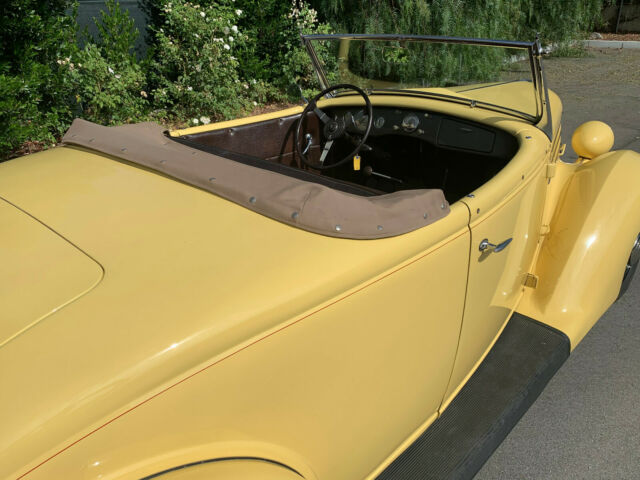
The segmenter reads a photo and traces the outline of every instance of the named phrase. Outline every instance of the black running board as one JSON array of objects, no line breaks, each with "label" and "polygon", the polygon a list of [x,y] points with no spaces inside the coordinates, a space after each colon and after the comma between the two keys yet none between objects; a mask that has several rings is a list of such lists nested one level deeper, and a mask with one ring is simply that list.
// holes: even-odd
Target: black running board
[{"label": "black running board", "polygon": [[569,355],[570,342],[567,336],[561,332],[522,315],[514,314],[498,340],[483,362],[442,415],[411,445],[378,476],[378,480],[472,479],[536,399]]}]

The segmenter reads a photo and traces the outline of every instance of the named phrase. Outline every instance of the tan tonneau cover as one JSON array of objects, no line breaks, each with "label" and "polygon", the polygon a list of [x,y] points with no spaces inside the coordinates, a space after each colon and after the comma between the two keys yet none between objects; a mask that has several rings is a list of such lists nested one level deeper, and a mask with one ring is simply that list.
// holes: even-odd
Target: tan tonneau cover
[{"label": "tan tonneau cover", "polygon": [[167,137],[164,128],[154,123],[144,123],[106,128],[77,118],[63,138],[65,144],[86,147],[143,166],[215,194],[275,220],[316,233],[336,237],[358,239],[371,239],[395,236],[418,229],[448,215],[449,208],[442,191],[436,189],[406,190],[377,196],[365,197],[339,191],[332,188],[252,166],[180,144]]}]

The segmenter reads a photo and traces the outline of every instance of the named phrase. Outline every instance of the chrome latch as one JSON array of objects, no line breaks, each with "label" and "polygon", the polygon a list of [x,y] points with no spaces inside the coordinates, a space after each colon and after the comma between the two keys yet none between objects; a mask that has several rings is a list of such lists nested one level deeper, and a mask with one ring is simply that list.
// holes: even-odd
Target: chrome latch
[{"label": "chrome latch", "polygon": [[479,247],[479,251],[483,252],[487,250],[490,250],[497,253],[505,249],[511,242],[513,238],[509,238],[499,244],[495,244],[491,243],[485,238],[480,242]]}]

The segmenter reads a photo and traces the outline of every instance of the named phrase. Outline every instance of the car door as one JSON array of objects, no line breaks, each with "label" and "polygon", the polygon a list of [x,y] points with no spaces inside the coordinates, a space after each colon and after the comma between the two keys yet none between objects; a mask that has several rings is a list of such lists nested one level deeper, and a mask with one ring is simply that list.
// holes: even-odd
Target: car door
[{"label": "car door", "polygon": [[547,184],[545,167],[549,141],[540,131],[520,132],[521,147],[510,163],[492,179],[463,200],[470,210],[470,224],[471,240],[467,294],[457,357],[442,408],[445,408],[480,362],[493,344],[522,295],[525,279],[534,257],[539,238]]}]

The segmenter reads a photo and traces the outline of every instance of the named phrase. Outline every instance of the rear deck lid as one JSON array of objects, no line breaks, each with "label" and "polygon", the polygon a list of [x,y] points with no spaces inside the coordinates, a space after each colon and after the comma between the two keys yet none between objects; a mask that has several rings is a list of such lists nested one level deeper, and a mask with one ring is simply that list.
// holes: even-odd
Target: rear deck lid
[{"label": "rear deck lid", "polygon": [[92,289],[101,280],[103,273],[101,266],[80,250],[43,224],[18,208],[0,198],[0,346],[4,345],[24,331]]}]

